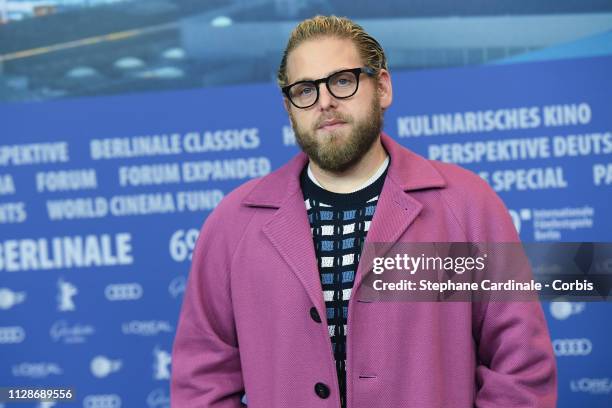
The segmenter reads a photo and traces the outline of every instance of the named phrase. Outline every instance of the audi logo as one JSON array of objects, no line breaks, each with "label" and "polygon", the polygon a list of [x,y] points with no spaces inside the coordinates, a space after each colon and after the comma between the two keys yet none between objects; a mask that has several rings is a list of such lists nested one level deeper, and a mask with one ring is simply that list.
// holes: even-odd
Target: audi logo
[{"label": "audi logo", "polygon": [[106,298],[110,301],[135,300],[141,298],[143,294],[143,289],[141,285],[137,283],[127,283],[125,284],[112,284],[108,285],[105,289],[105,294]]},{"label": "audi logo", "polygon": [[83,403],[84,408],[121,408],[121,399],[118,395],[114,394],[108,394],[106,395],[89,395],[84,398]]},{"label": "audi logo", "polygon": [[12,326],[8,327],[0,327],[0,344],[10,344],[21,343],[25,338],[25,330],[20,326]]},{"label": "audi logo", "polygon": [[556,356],[585,356],[590,354],[593,348],[592,343],[589,339],[583,338],[578,339],[557,339],[552,342],[553,348]]}]

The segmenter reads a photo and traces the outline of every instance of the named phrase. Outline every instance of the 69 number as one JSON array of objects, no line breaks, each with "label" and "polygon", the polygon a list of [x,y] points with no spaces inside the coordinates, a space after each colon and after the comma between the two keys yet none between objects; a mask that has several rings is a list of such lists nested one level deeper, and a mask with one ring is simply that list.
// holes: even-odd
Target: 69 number
[{"label": "69 number", "polygon": [[191,260],[194,247],[200,232],[196,229],[191,229],[185,230],[181,229],[174,232],[170,238],[169,247],[170,254],[173,260],[177,262],[181,262],[188,259]]}]

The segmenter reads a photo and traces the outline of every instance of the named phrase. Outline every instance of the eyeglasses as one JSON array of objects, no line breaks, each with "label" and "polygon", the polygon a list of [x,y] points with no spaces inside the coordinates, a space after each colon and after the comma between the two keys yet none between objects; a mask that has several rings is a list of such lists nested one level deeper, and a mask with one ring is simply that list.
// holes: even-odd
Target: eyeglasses
[{"label": "eyeglasses", "polygon": [[327,88],[331,95],[338,99],[344,99],[352,96],[358,91],[360,74],[363,73],[369,76],[373,76],[375,72],[372,68],[366,67],[359,67],[361,68],[348,69],[336,72],[325,78],[309,81],[300,81],[282,88],[282,92],[287,96],[290,101],[295,107],[303,109],[313,106],[319,100],[319,84],[325,83]]}]

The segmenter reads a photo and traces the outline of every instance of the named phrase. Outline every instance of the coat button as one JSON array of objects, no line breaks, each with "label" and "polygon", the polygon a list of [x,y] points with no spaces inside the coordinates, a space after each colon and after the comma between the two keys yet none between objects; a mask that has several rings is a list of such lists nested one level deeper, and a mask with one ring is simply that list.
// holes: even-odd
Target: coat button
[{"label": "coat button", "polygon": [[329,397],[330,393],[330,391],[327,385],[319,382],[320,383],[316,383],[314,388],[316,393],[320,398],[325,399]]},{"label": "coat button", "polygon": [[319,314],[316,308],[315,307],[311,307],[310,310],[310,315],[313,320],[318,323],[321,323],[321,319]]}]

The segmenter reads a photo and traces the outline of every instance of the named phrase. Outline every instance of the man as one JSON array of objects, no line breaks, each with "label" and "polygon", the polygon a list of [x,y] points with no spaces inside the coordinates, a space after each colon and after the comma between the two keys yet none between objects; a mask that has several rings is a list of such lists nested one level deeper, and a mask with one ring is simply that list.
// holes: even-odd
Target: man
[{"label": "man", "polygon": [[554,358],[542,310],[537,302],[510,303],[428,302],[370,302],[361,297],[358,290],[371,266],[358,262],[365,242],[503,242],[519,240],[503,203],[480,178],[459,167],[427,160],[402,147],[381,131],[383,113],[392,103],[392,86],[383,51],[379,44],[358,25],[348,19],[320,16],[301,22],[292,33],[277,74],[296,139],[304,152],[270,175],[246,183],[227,196],[206,221],[197,243],[173,352],[172,405],[176,407],[240,407],[242,399],[250,407],[350,407],[554,407],[556,398],[556,375]]}]

